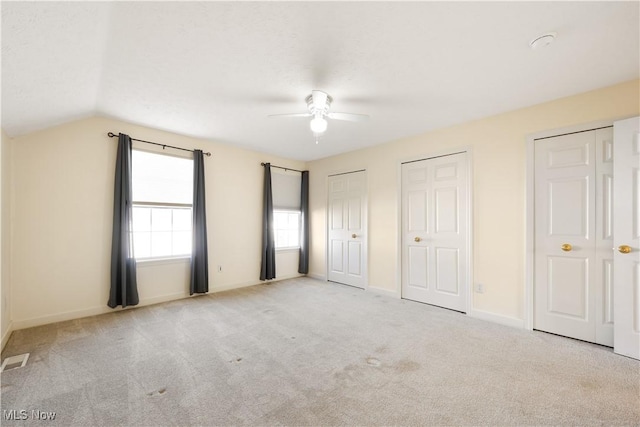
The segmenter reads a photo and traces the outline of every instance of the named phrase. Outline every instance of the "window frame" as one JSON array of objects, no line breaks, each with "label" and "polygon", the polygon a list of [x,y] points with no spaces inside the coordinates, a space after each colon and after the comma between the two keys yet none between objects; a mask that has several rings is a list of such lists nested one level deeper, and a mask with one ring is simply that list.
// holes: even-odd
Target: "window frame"
[{"label": "window frame", "polygon": [[[134,258],[136,262],[149,263],[166,261],[191,259],[193,249],[191,248],[188,254],[172,255],[162,255],[139,257],[136,253],[134,234],[141,231],[135,231],[132,218],[131,228],[130,232]],[[166,209],[183,208],[188,208],[192,217],[193,213],[193,203],[177,203],[161,201],[141,201],[131,200],[132,212],[135,207],[151,208],[162,208]],[[131,151],[137,151],[149,154],[171,157],[179,159],[190,160],[193,164],[193,158],[180,155],[173,155],[169,153],[135,147]],[[173,249],[173,219],[172,215],[172,226],[170,231],[172,235],[171,249]],[[189,231],[192,235],[193,226],[192,223]],[[151,228],[148,233],[153,234]],[[152,226],[152,221],[149,225]]]}]

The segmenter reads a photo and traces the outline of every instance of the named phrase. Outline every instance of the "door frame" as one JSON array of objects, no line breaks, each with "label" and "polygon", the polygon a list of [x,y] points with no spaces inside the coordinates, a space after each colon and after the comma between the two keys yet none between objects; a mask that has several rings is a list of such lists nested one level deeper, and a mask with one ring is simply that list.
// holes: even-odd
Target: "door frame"
[{"label": "door frame", "polygon": [[[326,207],[325,212],[325,274],[324,281],[329,282],[329,248],[329,226],[330,204],[329,187],[328,183],[331,176],[344,175],[352,173],[361,172],[365,172],[365,185],[364,189],[365,199],[363,214],[363,228],[366,234],[365,244],[363,246],[363,258],[366,263],[366,267],[363,272],[364,280],[364,285],[362,289],[369,290],[369,268],[368,257],[369,235],[368,221],[369,201],[369,175],[366,167],[358,168],[330,171],[325,177],[325,203]],[[351,285],[344,284],[346,287]]]},{"label": "door frame", "polygon": [[473,160],[473,150],[471,146],[466,145],[455,148],[449,148],[427,152],[423,154],[399,159],[397,163],[397,237],[396,282],[397,284],[395,293],[397,298],[402,299],[402,236],[403,232],[402,213],[402,165],[405,163],[413,162],[462,153],[466,153],[467,181],[467,201],[468,207],[467,224],[467,274],[468,282],[466,299],[466,315],[475,317],[473,305],[473,285],[474,281],[473,276],[473,222]]},{"label": "door frame", "polygon": [[546,130],[527,135],[526,140],[526,189],[525,206],[526,224],[525,247],[525,288],[523,305],[524,309],[524,329],[533,331],[534,304],[535,262],[535,193],[535,156],[534,147],[537,139],[554,137],[572,133],[578,133],[613,126],[614,122],[620,120],[635,116],[625,116],[617,118],[597,121],[570,126]]}]

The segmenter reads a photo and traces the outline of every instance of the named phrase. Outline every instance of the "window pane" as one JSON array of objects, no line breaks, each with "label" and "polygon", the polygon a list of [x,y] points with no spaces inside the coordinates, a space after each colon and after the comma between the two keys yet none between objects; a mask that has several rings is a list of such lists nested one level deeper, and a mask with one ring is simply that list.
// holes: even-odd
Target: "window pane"
[{"label": "window pane", "polygon": [[275,234],[275,246],[278,247],[282,247],[286,246],[287,240],[287,238],[286,231],[282,230],[277,230]]},{"label": "window pane", "polygon": [[276,229],[281,229],[285,227],[286,223],[286,217],[284,213],[280,212],[274,212],[274,225]]},{"label": "window pane", "polygon": [[274,224],[275,244],[276,248],[297,247],[299,246],[299,229],[300,213],[298,212],[284,211],[274,211]]},{"label": "window pane", "polygon": [[168,256],[172,255],[171,240],[171,232],[153,232],[151,240],[151,256],[155,257]]},{"label": "window pane", "polygon": [[151,212],[150,208],[140,207],[133,207],[133,212],[132,225],[134,231],[150,231],[151,227]]},{"label": "window pane", "polygon": [[294,214],[288,214],[288,228],[291,230],[297,230],[298,228],[298,222],[299,214],[292,213]]},{"label": "window pane", "polygon": [[288,238],[288,242],[287,246],[291,247],[295,247],[299,246],[298,230],[293,230],[289,232]]},{"label": "window pane", "polygon": [[152,231],[171,231],[172,227],[172,210],[164,208],[152,208]]},{"label": "window pane", "polygon": [[135,257],[139,259],[146,258],[190,255],[192,250],[191,239],[191,231],[192,225],[191,208],[153,207],[147,207],[135,206],[133,221],[133,241]]},{"label": "window pane", "polygon": [[151,256],[151,232],[134,232],[133,236],[134,254],[136,258],[147,258]]},{"label": "window pane", "polygon": [[191,237],[191,231],[178,231],[173,233],[173,255],[190,255],[192,250]]},{"label": "window pane", "polygon": [[173,209],[173,230],[189,231],[192,227],[192,213],[191,209]]}]

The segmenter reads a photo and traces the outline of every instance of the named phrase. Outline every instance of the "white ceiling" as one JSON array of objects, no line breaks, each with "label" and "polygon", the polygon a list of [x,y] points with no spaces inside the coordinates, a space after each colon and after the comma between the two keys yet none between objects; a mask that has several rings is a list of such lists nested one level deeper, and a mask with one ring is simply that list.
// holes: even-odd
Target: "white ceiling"
[{"label": "white ceiling", "polygon": [[[640,2],[151,2],[2,2],[2,127],[11,137],[83,117],[101,115],[181,134],[204,138],[295,159],[312,160],[622,82],[640,78]],[[308,119],[268,119],[269,114],[306,112],[305,97],[313,89],[324,90],[333,96],[333,111],[370,114],[369,123],[331,122],[326,134],[317,146],[308,128]],[[556,43],[535,52],[527,46],[530,40],[547,31],[559,32]]]}]

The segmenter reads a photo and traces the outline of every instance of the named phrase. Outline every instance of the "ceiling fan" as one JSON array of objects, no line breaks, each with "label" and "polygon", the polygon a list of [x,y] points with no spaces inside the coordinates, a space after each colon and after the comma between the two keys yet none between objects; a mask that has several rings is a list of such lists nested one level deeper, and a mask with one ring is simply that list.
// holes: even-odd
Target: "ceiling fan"
[{"label": "ceiling fan", "polygon": [[345,121],[360,122],[368,120],[369,116],[362,114],[331,112],[330,108],[333,98],[325,92],[318,90],[313,90],[305,99],[309,112],[305,113],[279,114],[271,115],[268,117],[313,117],[310,122],[310,128],[316,138],[316,143],[318,143],[318,139],[327,129],[328,124],[326,119],[341,120]]}]

